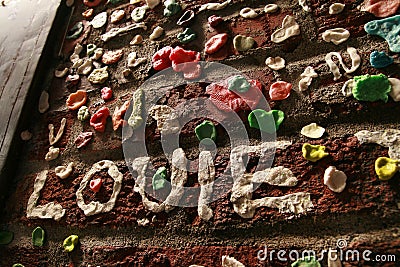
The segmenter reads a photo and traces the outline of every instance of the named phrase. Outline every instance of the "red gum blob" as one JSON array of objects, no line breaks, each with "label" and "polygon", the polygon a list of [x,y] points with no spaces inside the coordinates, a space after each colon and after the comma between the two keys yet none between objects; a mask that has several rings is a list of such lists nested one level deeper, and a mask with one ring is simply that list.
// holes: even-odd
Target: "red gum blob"
[{"label": "red gum blob", "polygon": [[99,5],[103,0],[83,0],[83,4],[89,7],[95,7]]},{"label": "red gum blob", "polygon": [[155,53],[152,58],[153,68],[158,71],[163,70],[167,68],[171,67],[172,63],[170,59],[170,56],[172,52],[172,47],[168,46],[166,46]]},{"label": "red gum blob", "polygon": [[293,84],[282,81],[278,81],[278,82],[273,83],[270,87],[269,93],[270,99],[274,101],[279,100],[283,100],[289,97],[292,87],[292,85]]},{"label": "red gum blob", "polygon": [[127,123],[123,118],[123,117],[130,105],[130,101],[126,101],[120,108],[116,108],[113,114],[112,118],[113,126],[113,130],[116,131],[120,126],[124,127]]},{"label": "red gum blob", "polygon": [[90,120],[90,124],[95,130],[99,132],[103,132],[105,131],[106,123],[107,119],[110,114],[109,109],[106,107],[102,107],[94,114],[92,116]]},{"label": "red gum blob", "polygon": [[96,193],[99,192],[102,185],[102,183],[103,183],[101,178],[99,178],[97,179],[91,180],[90,183],[90,189],[94,192]]},{"label": "red gum blob", "polygon": [[206,93],[210,95],[210,98],[214,105],[220,110],[228,112],[233,111],[237,112],[241,110],[251,110],[256,108],[260,100],[263,96],[262,91],[262,86],[260,82],[256,80],[248,80],[251,86],[247,92],[242,93],[238,92],[234,92],[228,89],[228,79],[219,84],[215,83],[209,85],[206,89]]},{"label": "red gum blob", "polygon": [[102,99],[106,101],[111,99],[113,94],[112,90],[108,87],[104,87],[101,91],[101,95]]},{"label": "red gum blob", "polygon": [[185,79],[194,79],[198,78],[201,74],[201,67],[197,63],[201,58],[200,53],[196,51],[185,50],[178,46],[172,50],[172,52],[169,57],[172,63],[172,68],[177,72],[183,72]]},{"label": "red gum blob", "polygon": [[82,132],[84,133],[80,133],[78,137],[75,140],[75,144],[76,144],[78,149],[83,147],[87,145],[89,143],[93,136],[93,133],[91,132]]},{"label": "red gum blob", "polygon": [[[195,51],[185,50],[181,47],[178,46],[172,50],[172,52],[169,57],[172,63],[172,66],[175,72],[185,72],[186,65],[192,65],[190,64],[184,64],[187,63],[196,62],[200,61],[201,57],[199,52]],[[191,68],[193,67],[188,67]]]},{"label": "red gum blob", "polygon": [[400,5],[400,1],[396,0],[366,0],[363,5],[363,10],[364,10],[373,14],[374,16],[382,18],[390,16],[395,14]]},{"label": "red gum blob", "polygon": [[223,19],[221,17],[214,15],[213,15],[208,18],[208,22],[211,28],[212,27],[214,28],[217,27],[222,21],[223,23]]},{"label": "red gum blob", "polygon": [[177,72],[183,72],[186,79],[194,79],[198,78],[201,74],[201,67],[197,64],[192,64],[198,62],[201,58],[200,53],[195,51],[185,50],[179,46],[173,49],[169,46],[166,46],[154,54],[152,58],[153,68],[156,70],[163,70],[172,66],[173,70]]},{"label": "red gum blob", "polygon": [[205,47],[205,51],[207,54],[211,54],[215,53],[223,47],[226,43],[228,39],[228,34],[224,33],[220,34],[218,34],[212,37],[206,42]]}]

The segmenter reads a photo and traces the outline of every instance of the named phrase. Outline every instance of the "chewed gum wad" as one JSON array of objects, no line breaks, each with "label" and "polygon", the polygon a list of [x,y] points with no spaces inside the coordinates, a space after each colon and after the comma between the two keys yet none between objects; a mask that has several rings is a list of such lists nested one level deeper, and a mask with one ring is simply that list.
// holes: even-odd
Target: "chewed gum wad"
[{"label": "chewed gum wad", "polygon": [[385,39],[389,45],[389,49],[393,52],[400,53],[400,15],[396,15],[391,17],[380,20],[371,21],[365,24],[364,28],[366,32],[372,35],[377,35]]}]

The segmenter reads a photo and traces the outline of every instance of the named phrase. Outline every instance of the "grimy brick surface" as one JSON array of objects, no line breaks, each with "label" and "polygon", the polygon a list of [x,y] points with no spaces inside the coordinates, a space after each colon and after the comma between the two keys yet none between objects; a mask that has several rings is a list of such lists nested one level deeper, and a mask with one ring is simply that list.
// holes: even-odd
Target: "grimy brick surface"
[{"label": "grimy brick surface", "polygon": [[[1,216],[1,226],[15,233],[14,241],[10,245],[0,247],[0,266],[9,266],[17,262],[29,266],[176,266],[187,267],[193,264],[208,266],[221,266],[221,257],[228,254],[248,266],[288,266],[291,262],[280,261],[276,255],[264,261],[257,260],[257,253],[266,246],[272,250],[296,251],[335,249],[337,240],[344,239],[348,244],[343,250],[371,250],[374,255],[395,255],[397,262],[358,261],[349,259],[342,266],[399,266],[400,204],[399,173],[387,182],[380,181],[375,173],[374,162],[379,157],[388,156],[388,149],[375,144],[360,144],[354,134],[361,130],[399,129],[400,105],[391,99],[387,102],[360,102],[352,97],[346,98],[340,93],[344,82],[355,75],[383,73],[389,77],[400,78],[400,70],[397,63],[383,69],[373,69],[369,62],[369,54],[375,50],[384,51],[397,59],[398,55],[390,52],[387,43],[381,38],[368,35],[363,29],[364,24],[375,19],[374,15],[356,9],[361,1],[343,0],[346,5],[344,12],[334,16],[328,14],[328,6],[336,1],[307,0],[312,11],[307,14],[295,0],[258,1],[234,1],[224,10],[198,12],[199,7],[207,1],[179,1],[197,13],[192,27],[199,37],[185,46],[179,43],[175,35],[183,29],[175,24],[180,15],[167,18],[163,16],[163,4],[147,12],[145,20],[148,30],[136,30],[103,43],[98,36],[114,27],[122,27],[131,23],[130,14],[135,7],[144,3],[129,5],[126,0],[116,4],[101,4],[94,9],[94,15],[106,10],[109,16],[113,10],[124,9],[127,15],[119,24],[113,25],[109,22],[100,29],[91,29],[87,37],[79,40],[83,45],[92,43],[107,50],[123,49],[123,60],[109,66],[110,77],[104,85],[92,85],[83,74],[79,85],[71,89],[66,88],[65,79],[53,78],[49,88],[51,109],[43,115],[32,113],[33,138],[24,145],[23,156],[18,165],[18,174],[9,186],[11,192]],[[286,118],[277,133],[277,139],[293,142],[288,148],[276,150],[272,166],[283,166],[290,169],[299,181],[295,187],[281,187],[263,184],[254,192],[253,199],[302,192],[310,193],[314,208],[305,214],[297,215],[280,213],[277,209],[259,207],[252,219],[244,219],[234,212],[229,191],[210,205],[215,215],[207,222],[200,219],[195,208],[176,208],[170,212],[153,213],[145,209],[139,194],[134,192],[135,178],[130,172],[124,158],[121,129],[114,131],[109,117],[105,133],[95,132],[88,121],[81,122],[76,119],[77,112],[67,110],[65,103],[68,95],[78,89],[88,90],[88,105],[91,115],[101,107],[108,107],[112,113],[116,107],[120,107],[144,81],[157,72],[151,68],[151,55],[166,45],[182,47],[201,52],[203,61],[222,63],[234,67],[252,79],[258,79],[263,85],[263,93],[272,109],[283,110]],[[113,211],[86,217],[77,204],[75,193],[85,175],[96,162],[106,159],[114,161],[123,175],[122,188]],[[36,177],[42,170],[50,170],[38,204],[42,205],[51,202],[62,205],[67,214],[59,221],[26,218],[26,207]],[[360,69],[335,81],[324,59],[326,54],[334,51],[341,52],[347,65],[351,62],[345,51],[348,46],[355,47],[362,58]],[[173,107],[186,100],[208,96],[205,92],[206,83],[198,83],[171,89],[158,103]],[[171,166],[162,150],[159,132],[153,119],[148,118],[146,126],[147,147],[154,167]],[[220,124],[216,122],[218,152],[214,160],[217,178],[227,182],[231,179],[223,173],[229,166],[230,147],[226,133]],[[189,158],[197,163],[199,143],[193,129],[205,118],[197,118],[184,126],[180,134],[181,144]],[[269,37],[281,24],[286,15],[294,16],[301,29],[301,35],[289,39],[280,44],[273,43]],[[48,150],[48,124],[53,123],[57,132],[63,116],[68,120],[62,139],[55,145],[62,151],[55,161],[45,162],[44,157]],[[334,193],[323,184],[324,170],[334,165],[348,176],[346,189],[340,194]],[[94,194],[87,187],[83,194],[86,201],[92,200],[106,202],[111,195],[113,183],[105,170],[93,176],[105,180],[100,193]],[[326,146],[329,156],[315,163],[303,159],[301,148],[305,142]],[[230,40],[221,51],[212,56],[204,55],[204,43],[218,32],[227,32]],[[279,80],[290,82],[294,87],[289,98],[282,101],[271,101],[268,94],[269,86]],[[326,29],[345,27],[352,34],[347,41],[337,46],[323,41],[321,35]],[[238,10],[247,7],[263,9],[267,2],[277,3],[281,9],[275,14],[263,14],[252,20],[241,18]],[[257,46],[246,52],[239,53],[233,49],[232,40],[238,34],[254,37]],[[146,57],[148,61],[133,70],[133,74],[125,78],[121,73],[125,68],[127,55],[135,50],[139,57]],[[320,139],[312,140],[300,135],[301,127],[314,122],[326,128],[326,134]],[[318,74],[307,91],[301,93],[297,89],[301,74],[307,66],[312,66]],[[57,69],[72,66],[68,59],[76,42],[65,41],[63,58],[54,59],[56,68],[49,68],[49,77]],[[31,243],[31,231],[39,225],[46,230],[47,240],[43,248],[34,248]],[[77,164],[68,180],[61,180],[55,175],[54,168],[73,161]],[[70,234],[79,234],[80,242],[74,253],[63,252],[62,241]],[[286,68],[279,71],[270,70],[264,63],[268,56],[282,56],[286,61]],[[80,132],[94,131],[94,137],[87,147],[77,149],[74,141]],[[210,30],[206,19],[213,14],[221,15],[226,21],[215,30]],[[87,8],[79,1],[75,1],[75,9],[70,26],[84,19],[81,14]],[[152,30],[159,25],[167,31],[157,42],[151,42],[148,38]],[[99,91],[105,86],[112,87],[114,95],[112,101],[104,102]],[[246,119],[248,112],[239,112],[252,139],[258,137],[258,131],[250,128]],[[136,34],[142,34],[145,40],[143,46],[133,47],[128,44]],[[198,185],[197,173],[189,173],[188,186]],[[256,156],[250,154],[248,171],[252,172],[258,160]],[[149,225],[138,226],[138,220],[149,219]],[[328,266],[325,257],[321,262],[322,266]]]}]

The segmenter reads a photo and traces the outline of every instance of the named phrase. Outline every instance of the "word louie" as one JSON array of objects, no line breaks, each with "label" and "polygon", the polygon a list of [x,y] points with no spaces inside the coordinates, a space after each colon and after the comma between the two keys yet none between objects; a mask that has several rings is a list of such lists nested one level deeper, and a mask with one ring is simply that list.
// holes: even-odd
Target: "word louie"
[{"label": "word louie", "polygon": [[[257,208],[262,206],[279,209],[279,212],[299,214],[304,213],[313,207],[309,193],[300,192],[279,197],[267,197],[252,200],[253,184],[267,183],[271,185],[282,186],[295,186],[298,180],[289,169],[282,166],[270,168],[250,174],[246,173],[246,164],[244,158],[250,153],[255,153],[262,157],[269,154],[277,147],[286,148],[291,142],[266,142],[256,146],[239,146],[232,149],[230,157],[230,163],[233,185],[230,200],[233,204],[234,211],[244,218],[252,218]],[[76,192],[77,204],[83,210],[85,215],[89,216],[110,211],[114,208],[116,200],[122,187],[123,175],[118,169],[114,162],[108,160],[104,160],[94,164],[81,181],[80,186]],[[171,190],[169,196],[161,204],[149,200],[145,192],[146,181],[151,181],[151,177],[146,177],[145,173],[150,163],[150,157],[141,157],[134,159],[132,165],[133,173],[137,173],[134,191],[140,194],[145,208],[156,213],[164,211],[168,212],[176,207],[186,191],[184,186],[187,181],[187,160],[183,149],[179,148],[173,151],[171,173]],[[213,195],[213,186],[215,178],[215,169],[213,159],[210,151],[202,151],[199,156],[198,180],[200,185],[200,193],[197,205],[199,217],[207,221],[213,217],[213,211],[207,204],[216,200]],[[61,205],[51,202],[44,205],[36,205],[45,184],[48,172],[45,170],[39,173],[34,183],[34,190],[28,201],[27,208],[27,218],[35,218],[60,220],[65,214],[66,210]],[[104,169],[108,169],[108,173],[114,181],[112,195],[107,203],[101,203],[93,200],[86,205],[83,196],[83,192],[93,175]]]}]

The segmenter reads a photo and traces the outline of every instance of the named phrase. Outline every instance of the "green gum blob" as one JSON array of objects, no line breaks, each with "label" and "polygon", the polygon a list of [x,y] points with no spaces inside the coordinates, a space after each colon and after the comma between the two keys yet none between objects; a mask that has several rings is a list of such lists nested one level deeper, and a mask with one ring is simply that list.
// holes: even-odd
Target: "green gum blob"
[{"label": "green gum blob", "polygon": [[33,230],[32,235],[32,242],[34,246],[43,246],[45,238],[45,232],[41,227],[37,227]]},{"label": "green gum blob", "polygon": [[377,75],[370,75],[366,75],[358,76],[354,77],[354,85],[352,91],[353,95],[357,100],[362,101],[368,101],[372,102],[380,100],[387,102],[388,100],[388,95],[391,90],[391,85],[388,79],[385,75],[381,74]]},{"label": "green gum blob", "polygon": [[7,231],[0,231],[0,245],[6,245],[12,242],[14,236],[13,232]]},{"label": "green gum blob", "polygon": [[195,128],[195,132],[196,136],[200,142],[201,141],[203,140],[204,144],[208,145],[212,145],[213,141],[215,142],[217,136],[217,132],[215,127],[213,123],[210,121],[207,120],[203,122]]},{"label": "green gum blob", "polygon": [[380,157],[376,160],[375,165],[375,171],[379,178],[381,180],[385,181],[391,179],[399,170],[399,161],[395,160],[385,157]]},{"label": "green gum blob", "polygon": [[83,29],[84,27],[82,22],[78,22],[67,32],[66,39],[76,39],[80,36],[83,31]]},{"label": "green gum blob", "polygon": [[320,263],[313,257],[312,256],[308,256],[298,260],[290,265],[292,266],[290,267],[321,267]]},{"label": "green gum blob", "polygon": [[165,9],[164,10],[164,16],[165,16],[169,17],[174,15],[181,11],[181,6],[174,0],[168,0],[164,2]]},{"label": "green gum blob", "polygon": [[329,153],[325,152],[325,146],[316,145],[312,145],[308,143],[304,143],[306,144],[303,144],[302,149],[303,157],[308,160],[314,162],[315,162],[329,155]]},{"label": "green gum blob", "polygon": [[186,28],[183,32],[178,34],[177,37],[177,38],[181,43],[185,44],[190,42],[196,39],[197,38],[197,34],[191,29],[190,28]]},{"label": "green gum blob", "polygon": [[117,4],[123,1],[124,0],[108,0],[109,3],[113,4]]},{"label": "green gum blob", "polygon": [[131,115],[128,120],[128,123],[133,129],[134,130],[138,128],[142,125],[144,121],[142,117],[142,112],[144,100],[144,95],[143,90],[139,89],[140,90],[135,91],[133,95],[133,100],[132,104],[133,106]]},{"label": "green gum blob", "polygon": [[152,180],[152,185],[154,190],[156,190],[156,191],[164,188],[166,183],[167,171],[165,167],[160,167],[156,172],[153,177]]},{"label": "green gum blob", "polygon": [[283,112],[279,110],[272,110],[268,112],[264,110],[260,109],[257,109],[253,111],[248,115],[248,120],[250,127],[255,128],[267,133],[271,134],[276,132],[279,128],[284,119],[284,112]]},{"label": "green gum blob", "polygon": [[251,85],[250,84],[245,77],[238,75],[229,79],[228,84],[228,89],[232,91],[236,91],[242,93],[243,93],[247,92],[250,88]]},{"label": "green gum blob", "polygon": [[66,238],[63,242],[64,251],[67,252],[72,252],[75,248],[75,247],[78,243],[79,237],[76,235],[70,235],[70,236]]}]

